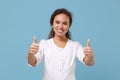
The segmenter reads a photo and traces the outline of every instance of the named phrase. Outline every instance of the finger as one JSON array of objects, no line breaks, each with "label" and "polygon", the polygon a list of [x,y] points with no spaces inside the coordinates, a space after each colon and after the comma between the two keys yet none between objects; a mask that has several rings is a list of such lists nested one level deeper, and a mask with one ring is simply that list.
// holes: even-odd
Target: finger
[{"label": "finger", "polygon": [[34,54],[37,52],[31,51],[29,51],[29,53]]},{"label": "finger", "polygon": [[90,39],[88,39],[87,43],[87,47],[90,47]]},{"label": "finger", "polygon": [[84,50],[92,50],[91,47],[84,47]]},{"label": "finger", "polygon": [[92,52],[85,51],[84,50],[84,54],[87,56],[93,55],[90,53]]},{"label": "finger", "polygon": [[32,47],[36,46],[34,47],[39,47],[39,45],[34,43],[30,46],[34,46]]},{"label": "finger", "polygon": [[29,48],[34,49],[39,49],[39,47],[37,46],[31,45],[31,47]]},{"label": "finger", "polygon": [[34,38],[33,43],[37,43],[37,39],[35,35]]},{"label": "finger", "polygon": [[84,52],[89,53],[93,52],[90,50],[84,50]]},{"label": "finger", "polygon": [[95,55],[91,52],[85,52],[83,53],[87,56],[91,56],[91,57]]},{"label": "finger", "polygon": [[85,47],[84,50],[85,53],[91,53],[92,51],[90,47]]},{"label": "finger", "polygon": [[32,47],[29,49],[33,49],[38,50],[40,48],[36,47]]},{"label": "finger", "polygon": [[30,49],[30,53],[31,52],[37,53],[38,51],[38,49]]},{"label": "finger", "polygon": [[83,54],[86,55],[88,55],[86,56],[90,55],[90,54],[86,52],[86,53]]}]

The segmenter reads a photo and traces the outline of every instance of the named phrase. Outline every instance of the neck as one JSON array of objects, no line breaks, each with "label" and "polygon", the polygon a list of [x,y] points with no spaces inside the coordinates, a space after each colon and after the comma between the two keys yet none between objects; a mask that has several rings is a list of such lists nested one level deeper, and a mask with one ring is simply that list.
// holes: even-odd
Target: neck
[{"label": "neck", "polygon": [[68,39],[69,38],[64,37],[56,36],[54,37],[53,38],[54,42],[58,47],[63,48],[66,46]]},{"label": "neck", "polygon": [[68,40],[66,36],[62,37],[64,36],[55,36],[54,38],[55,42],[57,39],[57,41],[61,41],[66,42]]}]

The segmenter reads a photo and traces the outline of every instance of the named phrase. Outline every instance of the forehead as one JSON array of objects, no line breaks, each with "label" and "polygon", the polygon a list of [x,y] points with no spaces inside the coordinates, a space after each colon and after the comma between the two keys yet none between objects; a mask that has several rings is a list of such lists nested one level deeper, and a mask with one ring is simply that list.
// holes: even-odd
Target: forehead
[{"label": "forehead", "polygon": [[68,16],[65,14],[61,13],[61,14],[56,15],[54,19],[57,20],[62,20],[69,21],[69,16]]}]

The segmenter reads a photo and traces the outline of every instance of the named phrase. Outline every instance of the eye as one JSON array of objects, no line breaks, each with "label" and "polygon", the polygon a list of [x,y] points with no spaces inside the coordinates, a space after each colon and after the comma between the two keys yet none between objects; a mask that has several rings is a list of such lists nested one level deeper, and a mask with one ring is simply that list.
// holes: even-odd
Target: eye
[{"label": "eye", "polygon": [[64,25],[67,25],[67,22],[63,22]]},{"label": "eye", "polygon": [[57,21],[55,22],[58,24],[61,22]]}]

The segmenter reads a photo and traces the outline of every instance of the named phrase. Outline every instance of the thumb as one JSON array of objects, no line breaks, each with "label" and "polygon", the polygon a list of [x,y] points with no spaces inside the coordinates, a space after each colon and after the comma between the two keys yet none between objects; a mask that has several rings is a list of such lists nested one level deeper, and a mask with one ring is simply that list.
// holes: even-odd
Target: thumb
[{"label": "thumb", "polygon": [[37,39],[35,35],[34,38],[33,43],[37,43]]},{"label": "thumb", "polygon": [[87,47],[90,47],[90,39],[88,39],[87,43]]}]

